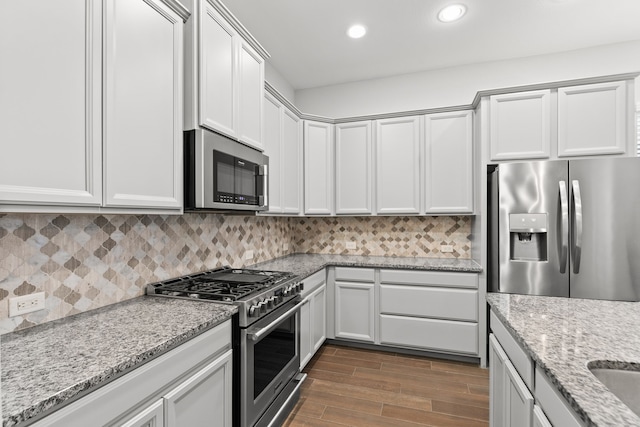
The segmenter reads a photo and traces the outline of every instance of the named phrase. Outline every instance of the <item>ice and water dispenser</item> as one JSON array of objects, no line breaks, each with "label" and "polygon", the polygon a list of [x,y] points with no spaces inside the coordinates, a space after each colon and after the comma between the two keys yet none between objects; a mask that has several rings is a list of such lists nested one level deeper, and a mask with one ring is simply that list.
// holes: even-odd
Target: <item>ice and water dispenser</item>
[{"label": "ice and water dispenser", "polygon": [[519,261],[547,261],[547,232],[548,226],[546,213],[527,213],[525,214],[509,214],[510,250],[511,260]]}]

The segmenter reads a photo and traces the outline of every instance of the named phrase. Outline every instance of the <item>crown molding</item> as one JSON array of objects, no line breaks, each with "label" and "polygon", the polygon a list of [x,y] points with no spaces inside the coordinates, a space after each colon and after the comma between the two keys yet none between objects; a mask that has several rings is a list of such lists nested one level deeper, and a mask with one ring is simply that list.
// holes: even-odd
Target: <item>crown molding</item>
[{"label": "crown molding", "polygon": [[483,97],[510,93],[549,89],[557,89],[561,87],[585,85],[589,84],[604,83],[615,81],[628,80],[634,79],[640,75],[640,72],[632,72],[634,73],[629,73],[609,75],[585,78],[567,80],[542,83],[489,90],[485,90],[477,92],[471,105],[475,109]]},{"label": "crown molding", "polygon": [[[521,92],[545,89],[556,89],[561,87],[574,86],[625,80],[632,80],[640,76],[640,72],[627,73],[602,76],[543,83],[487,90],[477,92],[471,104],[396,112],[336,118],[332,118],[303,113],[288,100],[277,91],[272,85],[265,81],[265,89],[272,95],[299,117],[304,120],[309,120],[333,124],[347,123],[360,121],[385,119],[419,115],[442,113],[469,110],[475,110],[483,97],[502,94]],[[640,112],[640,99],[636,104],[636,111]]]}]

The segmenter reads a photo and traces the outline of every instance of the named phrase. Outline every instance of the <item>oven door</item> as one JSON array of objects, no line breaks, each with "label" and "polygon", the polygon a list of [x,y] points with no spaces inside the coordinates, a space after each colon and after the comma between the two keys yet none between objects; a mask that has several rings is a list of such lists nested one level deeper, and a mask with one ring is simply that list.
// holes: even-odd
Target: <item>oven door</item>
[{"label": "oven door", "polygon": [[241,329],[241,353],[242,357],[241,376],[241,426],[253,426],[261,416],[278,397],[299,371],[299,318],[300,302],[298,297],[279,309],[245,329]]}]

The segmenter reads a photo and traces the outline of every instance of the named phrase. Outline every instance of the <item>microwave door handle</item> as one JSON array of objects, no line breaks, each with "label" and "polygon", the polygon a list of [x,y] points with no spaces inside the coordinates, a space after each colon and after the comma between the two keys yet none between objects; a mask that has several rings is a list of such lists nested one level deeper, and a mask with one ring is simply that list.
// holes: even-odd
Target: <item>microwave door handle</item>
[{"label": "microwave door handle", "polygon": [[559,192],[561,213],[560,213],[561,217],[559,223],[558,237],[561,243],[560,251],[559,255],[560,273],[565,273],[566,269],[568,254],[568,218],[569,214],[568,210],[567,189],[566,181],[559,181]]},{"label": "microwave door handle", "polygon": [[262,186],[264,194],[260,198],[260,207],[268,207],[268,183],[269,185],[268,178],[268,165],[262,165],[259,170],[262,181]]}]

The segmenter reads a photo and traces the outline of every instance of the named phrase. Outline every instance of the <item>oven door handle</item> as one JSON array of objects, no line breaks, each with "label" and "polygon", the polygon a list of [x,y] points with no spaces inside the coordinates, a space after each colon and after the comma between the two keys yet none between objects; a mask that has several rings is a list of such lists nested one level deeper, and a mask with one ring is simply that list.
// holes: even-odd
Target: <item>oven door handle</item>
[{"label": "oven door handle", "polygon": [[247,337],[252,341],[257,341],[265,335],[271,332],[280,322],[288,317],[295,312],[300,310],[302,303],[300,302],[277,318],[268,325],[260,329],[256,332],[251,331],[247,333]]}]

